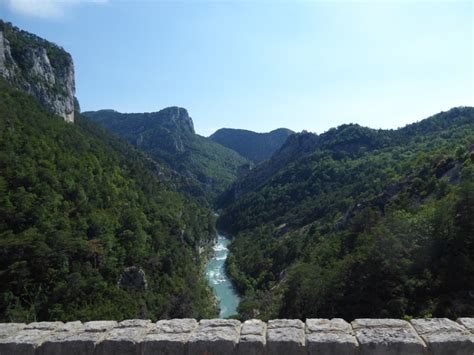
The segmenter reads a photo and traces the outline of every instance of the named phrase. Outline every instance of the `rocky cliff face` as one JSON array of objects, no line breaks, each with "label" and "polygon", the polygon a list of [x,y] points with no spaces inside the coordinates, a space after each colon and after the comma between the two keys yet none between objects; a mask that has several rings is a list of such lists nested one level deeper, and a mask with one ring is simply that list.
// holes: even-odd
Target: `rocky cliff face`
[{"label": "rocky cliff face", "polygon": [[33,95],[50,111],[62,117],[69,122],[74,122],[74,101],[75,87],[73,62],[70,54],[54,44],[34,35],[19,29],[6,22],[0,21],[0,75],[16,87]]}]

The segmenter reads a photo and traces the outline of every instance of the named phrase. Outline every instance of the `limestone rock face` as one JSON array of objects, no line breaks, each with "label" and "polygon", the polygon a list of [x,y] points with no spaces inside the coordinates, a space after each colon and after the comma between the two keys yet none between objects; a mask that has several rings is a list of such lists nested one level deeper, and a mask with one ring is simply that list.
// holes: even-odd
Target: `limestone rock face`
[{"label": "limestone rock face", "polygon": [[18,88],[36,97],[40,103],[50,111],[62,117],[68,122],[74,122],[75,85],[73,60],[69,53],[56,45],[32,34],[28,33],[0,20],[0,76]]}]

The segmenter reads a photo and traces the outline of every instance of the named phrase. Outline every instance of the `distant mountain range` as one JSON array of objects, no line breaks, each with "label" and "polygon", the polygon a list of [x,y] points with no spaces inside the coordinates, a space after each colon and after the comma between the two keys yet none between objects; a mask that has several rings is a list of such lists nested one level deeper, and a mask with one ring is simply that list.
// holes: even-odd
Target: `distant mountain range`
[{"label": "distant mountain range", "polygon": [[280,148],[289,136],[295,132],[285,128],[280,128],[267,133],[258,133],[247,130],[239,129],[221,128],[209,137],[211,139],[218,143],[239,153],[239,154],[255,163],[259,163],[270,158],[274,152]]}]

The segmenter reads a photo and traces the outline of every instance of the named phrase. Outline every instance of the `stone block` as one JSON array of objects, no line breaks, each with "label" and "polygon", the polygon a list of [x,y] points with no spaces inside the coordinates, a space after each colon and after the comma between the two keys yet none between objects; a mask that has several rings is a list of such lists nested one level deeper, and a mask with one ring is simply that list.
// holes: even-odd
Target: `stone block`
[{"label": "stone block", "polygon": [[189,318],[185,318],[181,319],[161,320],[156,323],[156,329],[152,332],[165,333],[189,333],[194,331],[198,327],[198,323],[195,319]]},{"label": "stone block", "polygon": [[60,355],[64,354],[77,355],[93,354],[97,341],[104,337],[104,333],[100,333],[84,332],[84,327],[81,322],[69,322],[54,332],[51,333],[44,341],[37,350],[36,355]]},{"label": "stone block", "polygon": [[58,332],[53,334],[45,340],[38,350],[38,355],[61,355],[65,354],[70,355],[85,355],[94,354],[97,344],[105,338],[106,334],[105,332],[93,332],[80,331],[76,332]]},{"label": "stone block", "polygon": [[58,332],[68,332],[82,330],[84,329],[84,325],[79,321],[72,321],[70,322],[64,323],[64,324],[58,327],[55,331]]},{"label": "stone block", "polygon": [[114,328],[118,326],[118,323],[115,321],[89,321],[91,322],[86,322],[84,325],[84,330],[87,332],[105,332]]},{"label": "stone block", "polygon": [[457,322],[462,325],[468,330],[472,333],[474,334],[474,318],[459,318],[458,317]]},{"label": "stone block", "polygon": [[358,344],[352,330],[350,324],[343,320],[335,318],[331,320],[325,319],[306,319],[306,345],[308,354],[314,354],[337,355],[341,354],[348,355],[355,355],[358,351]]},{"label": "stone block", "polygon": [[305,336],[304,323],[299,320],[287,319],[277,319],[268,321],[267,330],[267,353],[274,355],[301,354],[305,353]]},{"label": "stone block", "polygon": [[239,340],[241,324],[239,321],[235,320],[211,319],[213,320],[200,320],[198,329],[190,336],[188,343],[188,348],[189,354],[202,354],[211,355],[230,354],[236,349]]},{"label": "stone block", "polygon": [[197,329],[198,325],[197,321],[194,319],[173,319],[171,320],[162,320],[157,322],[155,327],[151,329],[141,342],[141,350],[143,355],[150,355],[154,354],[161,355],[187,354],[187,343],[193,331]]},{"label": "stone block", "polygon": [[139,355],[140,353],[141,342],[147,332],[147,328],[139,327],[135,327],[131,328],[115,328],[109,331],[103,339],[96,345],[96,355],[108,355],[112,354],[117,355]]},{"label": "stone block", "polygon": [[119,328],[139,327],[143,327],[148,328],[152,324],[150,319],[127,319],[127,320],[121,321],[118,325]]},{"label": "stone block", "polygon": [[265,353],[266,339],[266,323],[260,320],[253,319],[245,321],[242,325],[240,335],[240,340],[237,349],[237,354],[242,355],[259,355]]},{"label": "stone block", "polygon": [[433,318],[431,319],[413,319],[411,322],[413,326],[420,336],[423,338],[427,345],[431,355],[442,355],[446,354],[453,355],[474,355],[474,335],[462,325],[446,318]]},{"label": "stone block", "polygon": [[45,330],[55,330],[59,328],[64,326],[64,323],[59,321],[54,321],[56,322],[34,322],[27,324],[25,328],[23,329],[30,330],[28,329]]},{"label": "stone block", "polygon": [[22,323],[0,323],[0,339],[7,337],[25,328],[26,324]]},{"label": "stone block", "polygon": [[47,330],[33,329],[23,329],[7,337],[0,339],[0,355],[11,355],[16,354],[27,355],[31,355],[35,354],[35,351],[52,332]]},{"label": "stone block", "polygon": [[359,344],[359,353],[362,355],[377,355],[381,354],[388,355],[396,355],[400,354],[409,355],[421,355],[426,353],[426,347],[422,340],[416,333],[411,325],[407,321],[396,319],[358,319],[352,322],[352,327]]}]

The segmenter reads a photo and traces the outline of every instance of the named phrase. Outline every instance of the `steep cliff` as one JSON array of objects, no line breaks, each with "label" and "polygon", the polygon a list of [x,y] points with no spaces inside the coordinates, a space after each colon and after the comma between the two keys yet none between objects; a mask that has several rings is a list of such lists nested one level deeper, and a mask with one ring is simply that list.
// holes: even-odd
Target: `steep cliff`
[{"label": "steep cliff", "polygon": [[75,88],[73,60],[70,55],[60,47],[37,36],[29,33],[0,20],[0,75],[16,87],[36,97],[42,105],[52,112],[62,117],[68,122],[74,122],[74,100]]}]

